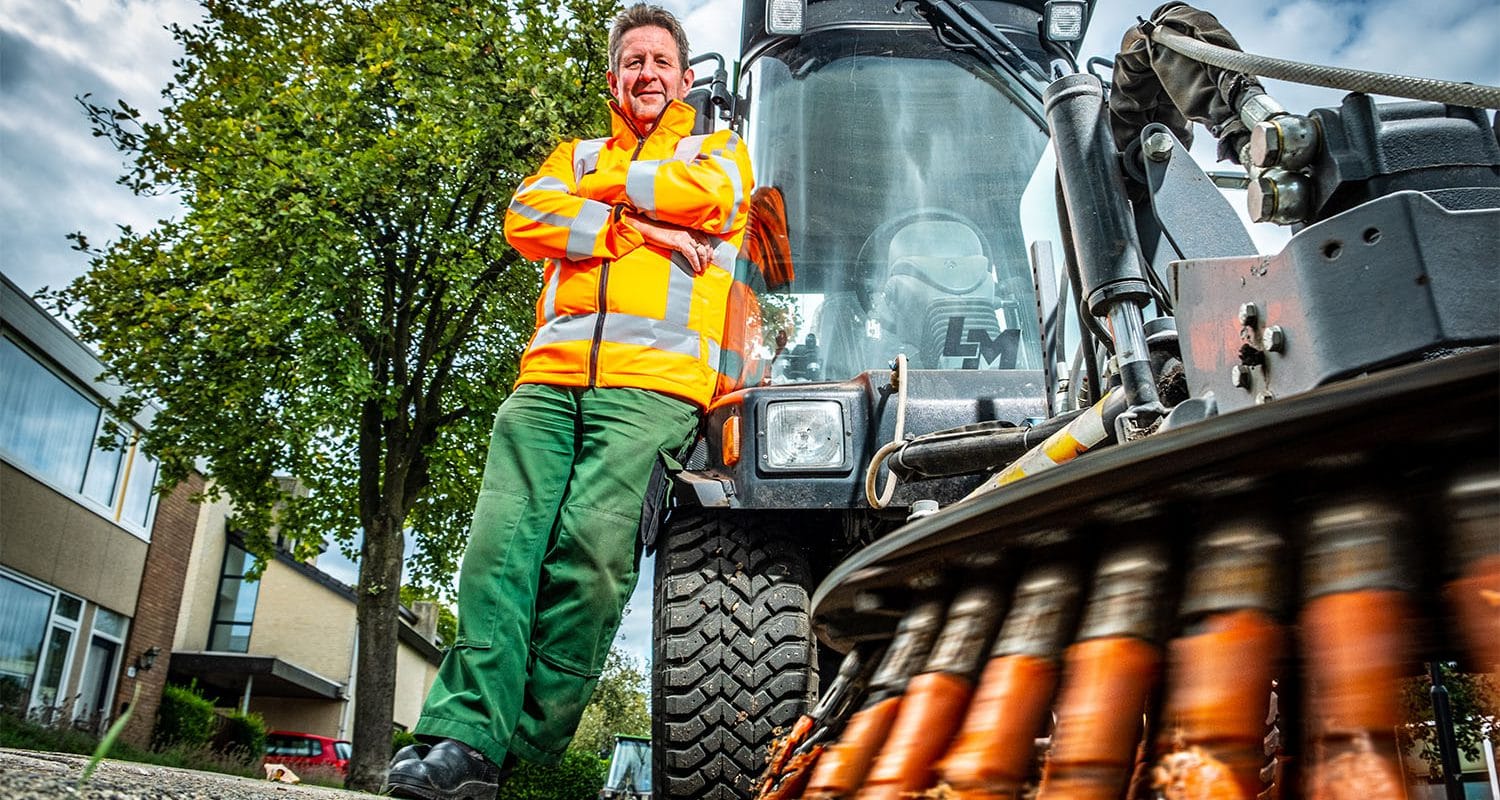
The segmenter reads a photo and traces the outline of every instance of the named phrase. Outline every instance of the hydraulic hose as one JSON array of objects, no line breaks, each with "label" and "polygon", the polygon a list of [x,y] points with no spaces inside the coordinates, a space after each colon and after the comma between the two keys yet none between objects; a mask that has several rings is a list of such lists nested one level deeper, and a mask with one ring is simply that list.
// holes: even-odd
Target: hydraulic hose
[{"label": "hydraulic hose", "polygon": [[1226,70],[1269,78],[1348,91],[1393,96],[1470,107],[1500,109],[1500,87],[1392,74],[1304,63],[1243,52],[1207,43],[1179,33],[1165,26],[1156,26],[1150,33],[1151,40],[1196,61]]},{"label": "hydraulic hose", "polygon": [[894,434],[892,441],[881,447],[872,458],[866,471],[865,482],[866,499],[873,509],[881,509],[887,507],[894,495],[897,483],[897,477],[894,472],[889,472],[883,489],[877,494],[876,484],[880,467],[884,460],[904,444],[904,431],[907,400],[908,371],[906,354],[902,353],[897,355],[892,375],[892,382],[898,391],[898,403]]},{"label": "hydraulic hose", "polygon": [[1065,426],[1085,409],[1063,413],[1032,425],[1002,426],[982,423],[923,435],[903,441],[884,456],[889,467],[904,480],[914,478],[935,478],[989,471],[1014,460],[1031,448]]}]

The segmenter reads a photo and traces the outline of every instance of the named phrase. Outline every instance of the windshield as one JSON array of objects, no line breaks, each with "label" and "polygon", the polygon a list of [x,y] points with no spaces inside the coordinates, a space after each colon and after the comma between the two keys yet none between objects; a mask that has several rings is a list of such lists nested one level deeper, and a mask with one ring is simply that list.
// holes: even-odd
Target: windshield
[{"label": "windshield", "polygon": [[605,789],[649,794],[652,790],[651,775],[651,755],[649,742],[622,739],[618,741],[610,762],[609,771],[604,785]]},{"label": "windshield", "polygon": [[944,48],[928,31],[834,30],[802,37],[796,46],[758,56],[745,77],[746,127],[758,184],[746,252],[766,286],[756,285],[758,306],[749,311],[762,328],[744,333],[744,342],[760,342],[743,383],[842,380],[869,369],[886,369],[899,352],[917,369],[1039,369],[1040,361],[1034,293],[1020,222],[1020,197],[1046,144],[1034,100],[971,56]]}]

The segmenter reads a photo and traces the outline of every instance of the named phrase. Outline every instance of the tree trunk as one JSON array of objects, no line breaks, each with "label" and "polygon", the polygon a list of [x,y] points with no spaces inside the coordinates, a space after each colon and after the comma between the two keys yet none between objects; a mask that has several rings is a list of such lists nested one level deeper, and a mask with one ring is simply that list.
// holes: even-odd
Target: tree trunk
[{"label": "tree trunk", "polygon": [[358,640],[354,702],[353,751],[347,783],[350,788],[372,792],[378,791],[384,780],[391,753],[399,618],[399,583],[402,561],[402,525],[389,510],[378,510],[364,530],[361,573],[357,602]]}]

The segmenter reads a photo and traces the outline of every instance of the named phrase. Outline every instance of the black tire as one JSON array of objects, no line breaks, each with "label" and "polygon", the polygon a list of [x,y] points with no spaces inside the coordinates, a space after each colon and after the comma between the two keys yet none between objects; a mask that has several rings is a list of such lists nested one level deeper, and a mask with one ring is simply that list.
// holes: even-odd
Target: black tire
[{"label": "black tire", "polygon": [[654,797],[675,800],[740,800],[751,797],[751,785],[764,767],[767,749],[775,735],[790,728],[816,692],[815,653],[809,614],[810,573],[806,554],[768,524],[752,531],[745,513],[679,510],[661,532],[656,556],[652,684]]}]

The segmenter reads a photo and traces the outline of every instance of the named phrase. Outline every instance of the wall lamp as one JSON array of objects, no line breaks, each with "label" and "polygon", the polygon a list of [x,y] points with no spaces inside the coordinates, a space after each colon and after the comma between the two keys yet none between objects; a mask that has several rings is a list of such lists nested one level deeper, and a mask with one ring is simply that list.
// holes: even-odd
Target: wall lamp
[{"label": "wall lamp", "polygon": [[136,659],[127,672],[127,677],[135,678],[138,672],[150,670],[154,664],[161,652],[161,648],[157,646],[151,646],[139,654]]}]

